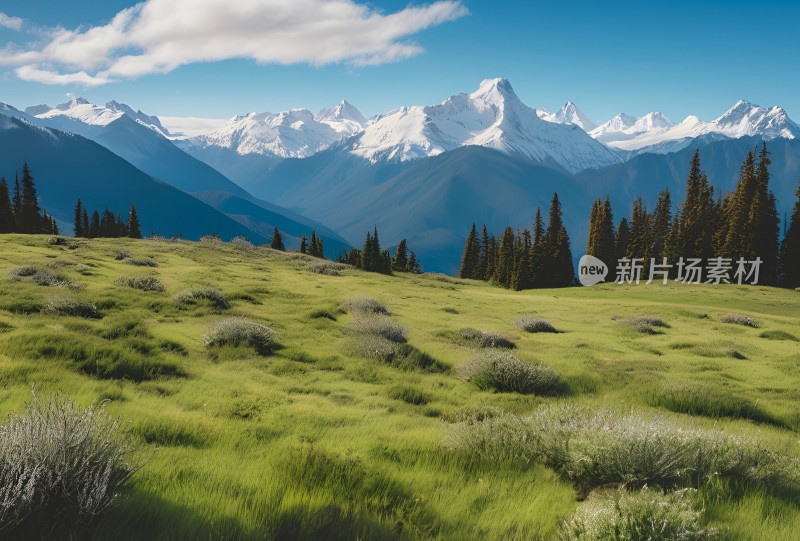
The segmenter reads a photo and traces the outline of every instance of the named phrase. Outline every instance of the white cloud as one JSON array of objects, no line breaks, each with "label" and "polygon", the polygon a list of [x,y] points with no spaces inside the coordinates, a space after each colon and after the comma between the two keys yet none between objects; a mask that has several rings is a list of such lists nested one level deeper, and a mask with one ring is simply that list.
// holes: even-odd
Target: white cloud
[{"label": "white cloud", "polygon": [[107,25],[74,30],[57,29],[50,32],[47,42],[25,49],[0,51],[0,64],[19,66],[15,72],[21,78],[54,84],[76,83],[93,86],[121,78],[134,78],[153,73],[168,73],[183,65],[200,62],[211,62],[237,58],[251,59],[262,64],[308,64],[318,66],[341,63],[363,66],[399,61],[421,53],[423,49],[408,38],[422,30],[467,15],[467,8],[459,0],[444,0],[387,14],[349,0],[149,0],[119,12]]},{"label": "white cloud", "polygon": [[0,27],[3,27],[18,31],[20,31],[22,27],[23,21],[21,18],[9,16],[0,10]]}]

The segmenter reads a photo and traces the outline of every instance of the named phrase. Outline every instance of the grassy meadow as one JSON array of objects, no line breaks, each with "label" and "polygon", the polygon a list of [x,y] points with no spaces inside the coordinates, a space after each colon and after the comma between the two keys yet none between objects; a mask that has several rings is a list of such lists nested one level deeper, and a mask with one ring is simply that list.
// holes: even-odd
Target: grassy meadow
[{"label": "grassy meadow", "polygon": [[[752,443],[781,466],[765,475],[761,462],[743,473],[664,475],[660,487],[671,490],[689,489],[686,510],[723,540],[800,539],[799,445],[800,415],[800,292],[763,287],[663,285],[615,286],[517,292],[437,275],[377,276],[298,255],[210,241],[197,243],[156,240],[53,240],[43,236],[4,235],[0,237],[0,416],[25,411],[34,381],[39,399],[62,393],[84,407],[101,402],[139,449],[133,459],[141,466],[126,492],[93,528],[92,539],[440,539],[467,540],[590,539],[567,533],[566,525],[586,515],[623,486],[647,497],[658,489],[647,475],[624,480],[600,468],[596,448],[575,459],[549,453],[544,442],[525,460],[528,439],[520,440],[508,428],[540,412],[566,408],[653,420],[655,442],[665,429],[681,436],[710,432]],[[551,378],[547,393],[505,386],[478,374],[475,359],[491,349],[523,362],[504,375]],[[227,318],[245,318],[275,331],[268,347],[209,340],[209,333]],[[558,332],[528,332],[514,324],[522,317],[546,319]],[[364,315],[363,298],[379,300],[388,313]],[[403,346],[389,361],[374,354],[389,343]],[[596,467],[589,475],[579,466],[593,460]],[[648,502],[623,500],[627,506],[645,508]]]}]

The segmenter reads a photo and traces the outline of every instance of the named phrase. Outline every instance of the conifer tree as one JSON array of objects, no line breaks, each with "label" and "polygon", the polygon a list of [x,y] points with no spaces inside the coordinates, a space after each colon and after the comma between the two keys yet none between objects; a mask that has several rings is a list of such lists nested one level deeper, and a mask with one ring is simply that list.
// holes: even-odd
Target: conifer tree
[{"label": "conifer tree", "polygon": [[544,224],[541,213],[541,208],[537,207],[537,211],[535,216],[532,240],[530,280],[530,287],[535,288],[539,288],[544,287],[545,275],[545,266],[547,258],[546,253],[546,233]]},{"label": "conifer tree", "polygon": [[756,189],[751,203],[748,221],[748,227],[752,236],[753,251],[756,257],[760,257],[762,262],[759,282],[771,285],[777,284],[780,224],[775,197],[769,187],[770,176],[768,167],[771,163],[765,142],[762,146],[756,171]]},{"label": "conifer tree", "polygon": [[753,244],[753,236],[750,230],[750,212],[757,189],[757,182],[755,167],[755,160],[752,150],[747,155],[740,171],[740,177],[735,191],[728,202],[724,219],[724,240],[721,245],[721,256],[736,260],[741,257],[751,261],[755,256],[755,250]]},{"label": "conifer tree", "polygon": [[495,276],[495,281],[500,285],[507,288],[510,286],[514,263],[514,233],[511,227],[507,227],[504,232],[499,242],[498,249],[497,264]]},{"label": "conifer tree", "polygon": [[408,264],[408,251],[407,246],[406,239],[402,239],[398,244],[395,252],[395,256],[392,263],[392,269],[399,272],[404,272],[409,271]]},{"label": "conifer tree", "polygon": [[81,227],[83,234],[82,236],[85,238],[89,238],[90,228],[90,224],[87,209],[84,207],[82,212]]},{"label": "conifer tree", "polygon": [[476,279],[480,278],[479,274],[480,258],[480,245],[476,230],[476,225],[473,223],[469,234],[466,240],[459,273],[459,278]]},{"label": "conifer tree", "polygon": [[75,237],[83,237],[84,233],[82,228],[82,224],[83,208],[82,203],[80,199],[78,199],[74,211],[74,220],[73,231]]},{"label": "conifer tree", "polygon": [[388,249],[384,249],[381,253],[380,264],[380,272],[387,275],[392,273],[392,260],[391,255]]},{"label": "conifer tree", "polygon": [[415,255],[414,251],[410,251],[408,262],[408,272],[419,274],[422,272],[421,266]]},{"label": "conifer tree", "polygon": [[[627,254],[630,237],[630,230],[627,219],[623,217],[618,224],[615,237],[615,250],[619,258],[623,257]],[[615,267],[617,262],[613,262]]]},{"label": "conifer tree", "polygon": [[780,284],[784,287],[795,289],[800,287],[800,186],[796,192],[797,198],[781,245],[780,260]]},{"label": "conifer tree", "polygon": [[12,203],[15,216],[19,216],[21,206],[22,202],[22,193],[20,185],[18,172],[15,175],[15,184],[13,194]]},{"label": "conifer tree", "polygon": [[21,181],[21,197],[19,207],[19,211],[16,213],[17,223],[20,232],[29,233],[39,233],[40,213],[39,204],[33,177],[27,163],[23,165],[23,173]]},{"label": "conifer tree", "polygon": [[666,241],[669,236],[672,224],[671,195],[669,189],[665,188],[659,195],[652,217],[651,229],[652,243],[652,256],[660,264],[662,259],[665,255],[665,249]]},{"label": "conifer tree", "polygon": [[495,279],[498,257],[498,243],[495,236],[491,235],[489,239],[489,247],[487,253],[487,267],[485,280],[489,281]]},{"label": "conifer tree", "polygon": [[487,275],[489,267],[490,247],[490,241],[488,231],[485,223],[482,228],[481,235],[480,255],[478,269],[478,274],[477,278],[481,280],[488,280],[489,276]]},{"label": "conifer tree", "polygon": [[709,184],[706,176],[702,171],[699,150],[696,150],[691,161],[687,185],[686,197],[682,206],[680,247],[676,247],[681,255],[688,258],[700,258],[705,261],[712,257],[714,253],[714,239],[716,230],[718,226],[717,213],[718,209],[714,197],[714,190]]},{"label": "conifer tree", "polygon": [[142,238],[141,227],[136,209],[134,204],[132,204],[128,217],[126,229],[127,229],[127,235],[129,238],[140,239]]},{"label": "conifer tree", "polygon": [[100,216],[97,210],[95,210],[92,215],[91,220],[89,227],[89,238],[98,238],[100,233]]},{"label": "conifer tree", "polygon": [[607,195],[605,202],[598,198],[593,205],[591,219],[589,238],[587,244],[587,254],[596,257],[605,263],[609,267],[609,271],[612,278],[615,271],[616,263],[615,234],[614,234],[613,216],[610,199]]},{"label": "conifer tree", "polygon": [[306,236],[302,236],[300,240],[300,245],[299,249],[300,253],[305,254],[307,254],[308,250],[308,240]]},{"label": "conifer tree", "polygon": [[650,260],[652,254],[651,250],[652,244],[650,226],[650,216],[644,203],[642,198],[639,197],[634,200],[630,224],[630,234],[628,246],[625,256],[630,259],[639,258],[643,260],[642,264],[645,269],[649,268]]},{"label": "conifer tree", "polygon": [[546,259],[547,264],[544,269],[547,287],[565,287],[575,284],[575,276],[569,237],[563,223],[563,217],[560,203],[557,193],[554,193],[548,218],[549,218],[547,231],[545,237]]},{"label": "conifer tree", "polygon": [[5,178],[0,178],[0,233],[11,233],[16,231],[16,222],[13,207],[10,200],[8,187]]},{"label": "conifer tree", "polygon": [[524,229],[520,236],[519,232],[515,244],[515,264],[511,282],[511,288],[518,291],[532,288],[532,240],[530,230]]},{"label": "conifer tree", "polygon": [[270,245],[272,249],[281,251],[285,251],[285,248],[281,234],[277,227],[275,227]]}]

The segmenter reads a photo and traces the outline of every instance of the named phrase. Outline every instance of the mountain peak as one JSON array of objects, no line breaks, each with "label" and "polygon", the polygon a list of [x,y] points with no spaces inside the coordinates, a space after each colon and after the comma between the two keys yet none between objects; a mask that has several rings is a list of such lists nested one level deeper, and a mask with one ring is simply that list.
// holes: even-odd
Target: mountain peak
[{"label": "mountain peak", "polygon": [[332,109],[324,109],[317,114],[316,120],[320,121],[339,122],[345,121],[353,122],[363,127],[367,125],[367,119],[357,108],[343,98],[336,107]]},{"label": "mountain peak", "polygon": [[572,124],[577,126],[588,132],[596,128],[597,124],[590,119],[571,100],[568,100],[560,110],[552,116],[554,122]]},{"label": "mountain peak", "polygon": [[55,106],[57,107],[54,108],[59,110],[64,111],[71,109],[80,105],[92,105],[89,101],[82,97],[73,98],[70,102],[68,102]]}]

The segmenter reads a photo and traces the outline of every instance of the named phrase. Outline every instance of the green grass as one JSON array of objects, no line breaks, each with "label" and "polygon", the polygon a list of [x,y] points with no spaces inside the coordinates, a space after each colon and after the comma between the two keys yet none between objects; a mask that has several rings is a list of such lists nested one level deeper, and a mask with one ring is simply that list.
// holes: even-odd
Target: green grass
[{"label": "green grass", "polygon": [[[557,539],[565,522],[579,516],[586,485],[609,481],[601,470],[574,470],[592,482],[582,483],[548,460],[498,460],[450,451],[446,437],[453,423],[483,423],[487,419],[524,417],[559,404],[659,417],[663,422],[755,441],[776,457],[797,456],[800,421],[800,352],[794,340],[800,327],[800,293],[763,287],[629,285],[514,292],[477,282],[425,275],[382,276],[349,269],[340,275],[309,273],[309,258],[239,244],[113,239],[49,245],[46,236],[0,236],[0,278],[23,266],[45,269],[83,287],[77,290],[39,286],[30,276],[0,283],[0,414],[24,411],[33,381],[42,399],[60,391],[84,407],[102,402],[142,451],[143,469],[133,477],[133,488],[99,522],[92,539],[509,539]],[[694,502],[702,528],[719,528],[731,540],[800,539],[800,506],[797,495],[760,487],[743,474],[697,481]],[[458,368],[481,351],[461,341],[461,329],[495,331],[513,342],[518,359],[552,368],[570,391],[568,396],[555,397],[484,390],[458,378]],[[276,343],[267,351],[225,345],[206,348],[202,340],[218,322],[229,317],[246,319],[274,329]],[[383,357],[354,347],[353,320],[375,311],[403,330],[404,343],[393,342]],[[102,320],[42,312],[50,299],[64,296],[95,307]],[[172,297],[211,285],[222,290],[229,307],[223,312],[206,299],[185,308]],[[115,281],[139,272],[163,285],[163,293],[118,286]],[[559,333],[529,333],[513,326],[517,318],[545,318]],[[648,315],[670,325],[649,327],[664,334],[643,333],[625,322]],[[158,261],[158,267],[137,270],[115,255],[120,251]],[[727,314],[746,314],[762,327],[758,329],[723,322]],[[690,386],[691,392],[670,397],[668,390]],[[647,456],[627,455],[623,467]]]}]

